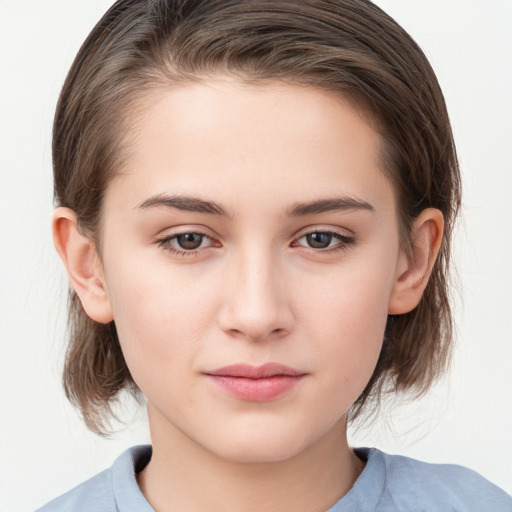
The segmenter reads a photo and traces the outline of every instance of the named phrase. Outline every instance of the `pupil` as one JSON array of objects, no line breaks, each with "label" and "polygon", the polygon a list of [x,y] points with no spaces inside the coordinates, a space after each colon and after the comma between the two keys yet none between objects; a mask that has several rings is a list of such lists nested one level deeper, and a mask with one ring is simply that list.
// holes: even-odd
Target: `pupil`
[{"label": "pupil", "polygon": [[177,237],[178,244],[181,248],[191,250],[199,248],[202,242],[203,235],[196,233],[186,233]]},{"label": "pupil", "polygon": [[332,234],[326,233],[311,233],[306,236],[309,246],[313,248],[325,248],[329,246],[332,240]]}]

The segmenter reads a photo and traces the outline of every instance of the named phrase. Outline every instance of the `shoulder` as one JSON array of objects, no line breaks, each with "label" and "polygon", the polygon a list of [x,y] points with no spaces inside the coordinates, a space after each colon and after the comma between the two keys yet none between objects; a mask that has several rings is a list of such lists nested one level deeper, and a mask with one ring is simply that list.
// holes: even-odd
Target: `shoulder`
[{"label": "shoulder", "polygon": [[136,505],[140,512],[153,511],[139,489],[136,481],[135,472],[146,464],[151,456],[151,446],[138,446],[127,450],[117,458],[112,467],[102,472],[40,508],[35,512],[116,512],[126,510],[126,504],[130,504],[128,509],[133,510],[132,506]]},{"label": "shoulder", "polygon": [[385,475],[385,484],[382,490],[381,499],[383,503],[389,503],[393,510],[411,510],[411,505],[416,510],[425,510],[474,511],[491,510],[495,512],[512,512],[512,497],[474,471],[457,465],[427,463],[406,457],[386,454],[377,450],[368,450],[368,463],[374,462],[381,465]]},{"label": "shoulder", "polygon": [[104,512],[111,511],[116,512],[116,507],[114,497],[112,490],[112,477],[111,470],[107,469],[94,477],[55,499],[35,512],[58,512],[62,511],[85,512],[90,512],[92,509]]}]

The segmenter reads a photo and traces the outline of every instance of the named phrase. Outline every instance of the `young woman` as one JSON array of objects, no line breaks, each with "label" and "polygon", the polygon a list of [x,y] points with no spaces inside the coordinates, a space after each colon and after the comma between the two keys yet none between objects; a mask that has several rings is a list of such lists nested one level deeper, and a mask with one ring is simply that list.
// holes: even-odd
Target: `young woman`
[{"label": "young woman", "polygon": [[453,331],[446,283],[452,227],[460,202],[460,175],[444,100],[433,72],[421,50],[394,21],[369,1],[220,1],[120,0],[106,13],[83,45],[66,80],[56,113],[53,150],[57,207],[53,219],[54,239],[73,288],[70,306],[70,341],[65,370],[65,390],[93,431],[105,431],[111,406],[123,389],[146,399],[153,446],[138,447],[122,454],[113,467],[42,508],[47,511],[333,510],[511,510],[511,497],[475,473],[456,466],[435,466],[369,449],[351,449],[347,443],[346,423],[375,407],[383,393],[424,392],[444,370]]}]

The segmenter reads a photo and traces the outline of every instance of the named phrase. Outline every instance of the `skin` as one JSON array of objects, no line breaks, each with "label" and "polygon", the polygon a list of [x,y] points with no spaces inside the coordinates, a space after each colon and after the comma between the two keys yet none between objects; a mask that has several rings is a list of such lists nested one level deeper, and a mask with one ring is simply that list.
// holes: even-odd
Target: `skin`
[{"label": "skin", "polygon": [[[413,223],[413,252],[407,255],[400,247],[395,191],[380,166],[381,136],[352,105],[339,96],[316,89],[277,84],[245,85],[224,76],[204,83],[150,93],[141,116],[135,120],[126,167],[111,182],[105,194],[101,231],[102,253],[97,255],[93,243],[79,233],[73,211],[60,207],[54,214],[54,238],[73,284],[89,317],[101,322],[115,321],[124,355],[134,379],[146,397],[154,452],[150,463],[138,477],[140,488],[156,510],[326,510],[349,490],[364,466],[346,443],[346,413],[370,379],[381,348],[387,314],[404,314],[418,305],[442,238],[442,216],[438,210],[427,209]],[[204,374],[234,363],[260,364],[277,361],[305,375],[290,390],[274,399],[261,402],[233,397]],[[195,250],[182,248],[184,232],[199,245]],[[337,208],[326,208],[324,200],[338,200]],[[198,199],[212,203],[198,210]]]}]

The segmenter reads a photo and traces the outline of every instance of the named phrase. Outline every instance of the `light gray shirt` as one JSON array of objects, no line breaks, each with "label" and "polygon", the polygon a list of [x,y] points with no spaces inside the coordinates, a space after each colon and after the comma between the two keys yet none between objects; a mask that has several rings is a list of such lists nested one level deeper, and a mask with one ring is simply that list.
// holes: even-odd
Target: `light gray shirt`
[{"label": "light gray shirt", "polygon": [[[368,463],[351,490],[332,507],[327,512],[500,512],[512,512],[512,497],[473,471],[461,466],[425,463],[406,457],[386,454],[376,449],[361,448],[356,450],[357,455]],[[114,462],[113,466],[46,505],[35,512],[154,512],[137,485],[136,473],[143,469],[151,457],[151,445],[134,447],[126,451]]]}]

